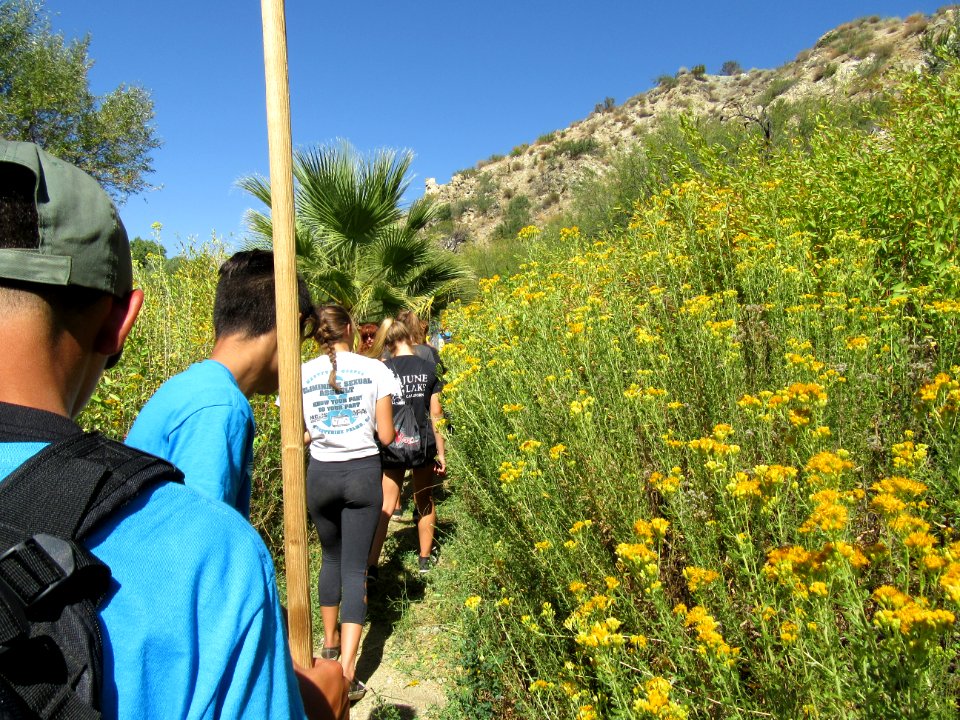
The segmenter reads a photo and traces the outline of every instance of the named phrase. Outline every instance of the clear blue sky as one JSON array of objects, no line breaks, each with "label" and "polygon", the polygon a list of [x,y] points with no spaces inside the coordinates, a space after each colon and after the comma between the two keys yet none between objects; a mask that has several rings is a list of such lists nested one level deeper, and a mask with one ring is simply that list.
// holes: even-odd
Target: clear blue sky
[{"label": "clear blue sky", "polygon": [[[486,0],[482,2],[286,0],[293,142],[299,148],[346,138],[363,152],[382,147],[408,148],[416,154],[411,196],[418,196],[428,176],[445,183],[455,171],[582,118],[608,95],[619,103],[653,86],[657,76],[702,63],[714,74],[725,60],[737,60],[745,69],[779,67],[836,25],[867,15],[906,17],[915,12],[931,13],[944,3],[921,0],[813,0],[789,3],[751,0],[660,2],[653,0]],[[172,256],[187,239],[208,240],[214,231],[235,247],[244,241],[243,212],[257,203],[235,187],[236,178],[253,173],[268,174],[268,160],[260,3],[253,0],[166,0],[159,2],[103,0],[46,0],[53,28],[69,38],[91,34],[91,85],[100,94],[122,83],[141,85],[152,93],[156,111],[155,126],[164,145],[154,153],[155,172],[148,180],[161,188],[129,199],[120,211],[130,234],[150,238],[152,222],[163,223],[163,241]]]}]

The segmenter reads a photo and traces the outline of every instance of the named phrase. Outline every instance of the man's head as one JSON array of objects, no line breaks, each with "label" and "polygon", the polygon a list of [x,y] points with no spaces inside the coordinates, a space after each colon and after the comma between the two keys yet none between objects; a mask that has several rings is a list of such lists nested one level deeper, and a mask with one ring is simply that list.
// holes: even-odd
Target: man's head
[{"label": "man's head", "polygon": [[[127,236],[112,201],[92,177],[40,149],[36,144],[0,140],[0,312],[4,312],[3,341],[8,360],[0,377],[0,399],[49,409],[73,416],[81,411],[107,364],[116,361],[142,303],[142,293],[132,289],[132,267]],[[33,387],[24,379],[33,371]]]},{"label": "man's head", "polygon": [[[279,383],[274,266],[274,258],[272,252],[261,250],[250,250],[236,253],[221,266],[214,304],[214,327],[216,340],[212,357],[226,365],[230,369],[242,390],[248,397],[254,394],[267,394],[275,392]],[[298,294],[301,340],[311,337],[316,328],[317,316],[308,287],[302,278],[298,276]]]},{"label": "man's head", "polygon": [[[221,266],[214,304],[214,329],[216,340],[228,335],[235,335],[244,338],[253,338],[270,333],[276,329],[276,314],[274,260],[273,253],[265,250],[249,250],[236,253]],[[298,276],[298,296],[302,337],[312,335],[316,312],[308,287],[302,278]]]}]

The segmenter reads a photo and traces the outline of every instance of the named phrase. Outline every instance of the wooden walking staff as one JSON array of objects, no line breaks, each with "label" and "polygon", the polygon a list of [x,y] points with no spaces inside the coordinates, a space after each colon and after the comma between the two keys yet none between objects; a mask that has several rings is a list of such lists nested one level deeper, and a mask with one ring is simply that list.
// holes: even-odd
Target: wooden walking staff
[{"label": "wooden walking staff", "polygon": [[276,302],[279,363],[285,553],[289,639],[293,660],[305,668],[313,665],[313,649],[309,592],[302,405],[301,396],[299,306],[296,273],[291,131],[284,4],[283,0],[262,0],[262,8],[270,169],[271,205],[276,281]]}]

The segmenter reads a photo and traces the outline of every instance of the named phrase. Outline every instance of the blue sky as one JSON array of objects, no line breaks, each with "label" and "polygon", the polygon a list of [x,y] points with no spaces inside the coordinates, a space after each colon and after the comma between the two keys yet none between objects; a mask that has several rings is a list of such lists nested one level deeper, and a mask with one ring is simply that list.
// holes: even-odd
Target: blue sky
[{"label": "blue sky", "polygon": [[[415,154],[411,198],[420,194],[426,177],[446,182],[455,171],[582,118],[608,95],[619,103],[654,86],[657,76],[702,63],[714,74],[726,60],[737,60],[745,69],[779,67],[836,25],[867,15],[906,17],[915,12],[931,13],[943,4],[918,0],[809,0],[803,3],[750,0],[659,2],[636,0],[551,0],[488,0],[474,3],[396,0],[390,2],[286,0],[293,144],[299,148],[346,139],[363,152],[383,147],[411,149]],[[140,85],[151,92],[156,110],[155,127],[164,144],[154,155],[153,191],[129,199],[120,211],[131,236],[150,237],[153,221],[163,224],[162,239],[172,256],[186,240],[208,241],[214,232],[234,248],[244,241],[243,212],[256,203],[234,185],[245,174],[268,172],[268,160],[260,3],[253,0],[165,0],[161,2],[118,2],[114,0],[46,0],[53,28],[69,38],[91,34],[91,86],[99,94],[122,83]]]}]

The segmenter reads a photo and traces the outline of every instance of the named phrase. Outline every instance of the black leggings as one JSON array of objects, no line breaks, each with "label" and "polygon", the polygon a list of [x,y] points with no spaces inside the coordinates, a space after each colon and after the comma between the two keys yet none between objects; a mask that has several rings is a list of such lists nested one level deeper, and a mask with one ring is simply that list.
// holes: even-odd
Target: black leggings
[{"label": "black leggings", "polygon": [[379,454],[359,459],[336,462],[320,462],[311,457],[308,468],[306,490],[308,510],[318,533],[322,548],[322,562],[318,584],[320,606],[335,606],[341,603],[340,622],[363,624],[366,612],[366,581],[367,559],[377,527],[382,506],[382,474]]}]

